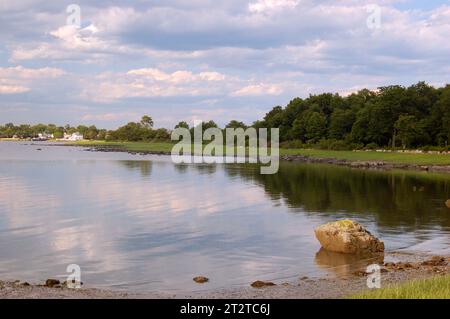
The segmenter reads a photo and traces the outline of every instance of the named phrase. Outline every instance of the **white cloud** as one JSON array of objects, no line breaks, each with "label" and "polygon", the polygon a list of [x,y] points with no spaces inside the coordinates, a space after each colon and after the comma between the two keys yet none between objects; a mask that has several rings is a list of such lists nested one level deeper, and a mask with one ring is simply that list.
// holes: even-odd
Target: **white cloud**
[{"label": "white cloud", "polygon": [[232,93],[232,96],[259,96],[276,95],[280,95],[283,91],[283,90],[280,85],[271,84],[259,83],[260,84],[249,85],[242,88]]},{"label": "white cloud", "polygon": [[0,68],[0,94],[17,94],[27,92],[31,90],[30,87],[34,83],[38,84],[41,80],[58,78],[62,76],[65,72],[61,69],[48,67],[37,69],[24,68],[23,66],[15,66],[17,67]]},{"label": "white cloud", "polygon": [[208,71],[196,73],[185,70],[179,70],[172,72],[165,72],[159,69],[153,68],[143,68],[141,69],[135,69],[122,73],[106,73],[98,75],[95,80],[91,80],[88,89],[83,92],[82,96],[86,99],[91,99],[100,102],[109,102],[125,98],[173,97],[192,96],[201,97],[206,101],[211,101],[211,97],[216,96],[220,97],[227,96],[251,96],[280,95],[283,91],[281,85],[273,84],[259,83],[253,84],[252,80],[248,80],[233,76],[227,76],[221,73],[212,71]]},{"label": "white cloud", "polygon": [[24,66],[15,66],[17,67],[0,68],[0,78],[14,78],[27,80],[32,79],[52,78],[56,78],[61,76],[65,73],[62,69],[56,68],[52,68],[48,67],[35,69],[27,68],[22,67]]},{"label": "white cloud", "polygon": [[300,0],[258,0],[255,2],[249,3],[248,8],[250,12],[257,13],[261,13],[266,12],[271,10],[282,9],[291,9],[296,7],[300,2]]},{"label": "white cloud", "polygon": [[1,85],[0,83],[0,94],[17,94],[26,92],[30,90],[31,89],[22,86],[12,85]]}]

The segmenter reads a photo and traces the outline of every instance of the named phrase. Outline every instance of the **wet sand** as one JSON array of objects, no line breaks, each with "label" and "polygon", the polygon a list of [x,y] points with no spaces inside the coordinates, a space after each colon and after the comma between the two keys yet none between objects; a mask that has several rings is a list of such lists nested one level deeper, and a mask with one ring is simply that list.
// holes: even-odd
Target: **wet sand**
[{"label": "wet sand", "polygon": [[[57,298],[72,299],[161,299],[165,298],[198,299],[219,299],[223,298],[230,299],[236,298],[243,299],[264,299],[268,298],[279,299],[309,299],[332,298],[343,298],[367,289],[367,275],[364,267],[345,275],[333,276],[322,278],[313,278],[303,277],[287,282],[273,282],[277,285],[263,288],[255,288],[249,287],[215,290],[207,290],[207,283],[203,292],[170,294],[166,293],[150,292],[145,293],[125,292],[87,288],[76,289],[62,288],[51,288],[40,285],[27,285],[19,281],[13,282],[9,281],[5,282],[0,281],[0,298],[29,299],[53,299]],[[402,283],[406,281],[450,274],[450,256],[435,258],[428,255],[423,255],[399,253],[389,253],[389,257],[397,262],[382,263],[381,282],[382,287],[392,284]]]}]

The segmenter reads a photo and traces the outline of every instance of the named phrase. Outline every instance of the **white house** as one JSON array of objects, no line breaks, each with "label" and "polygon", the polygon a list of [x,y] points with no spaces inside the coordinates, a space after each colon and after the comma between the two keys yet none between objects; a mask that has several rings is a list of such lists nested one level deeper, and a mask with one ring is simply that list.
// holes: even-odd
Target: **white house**
[{"label": "white house", "polygon": [[75,133],[69,134],[65,133],[63,139],[69,141],[79,141],[84,139],[82,135],[80,133],[76,132]]},{"label": "white house", "polygon": [[39,139],[44,140],[52,139],[54,138],[54,134],[40,133],[39,132],[38,137]]}]

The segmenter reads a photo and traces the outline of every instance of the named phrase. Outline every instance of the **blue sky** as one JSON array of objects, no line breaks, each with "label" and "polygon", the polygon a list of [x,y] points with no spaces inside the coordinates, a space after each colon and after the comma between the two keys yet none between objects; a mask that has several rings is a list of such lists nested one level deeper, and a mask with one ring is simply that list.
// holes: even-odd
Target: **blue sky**
[{"label": "blue sky", "polygon": [[[286,105],[294,96],[306,97],[311,93],[334,92],[348,94],[365,87],[374,89],[380,86],[394,84],[410,85],[422,80],[438,87],[449,83],[450,65],[450,1],[385,0],[381,1],[347,0],[232,0],[158,1],[154,0],[120,1],[109,0],[89,1],[1,0],[0,8],[0,122],[28,123],[51,122],[60,125],[86,123],[108,128],[139,119],[144,114],[152,115],[157,127],[171,127],[181,120],[212,119],[222,125],[232,119],[239,119],[249,123],[261,117],[275,105]],[[74,2],[81,8],[81,28],[68,24],[66,8]],[[369,28],[367,19],[379,13],[380,24]],[[376,4],[379,11],[367,9]]]}]

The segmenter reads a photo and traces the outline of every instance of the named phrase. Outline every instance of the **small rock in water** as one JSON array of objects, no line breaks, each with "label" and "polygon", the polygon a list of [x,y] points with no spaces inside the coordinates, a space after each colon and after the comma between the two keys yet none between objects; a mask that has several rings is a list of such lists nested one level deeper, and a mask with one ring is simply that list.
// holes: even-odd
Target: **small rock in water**
[{"label": "small rock in water", "polygon": [[374,236],[359,223],[349,220],[343,220],[339,221],[333,222],[320,226],[314,230],[316,237],[319,241],[324,249],[335,252],[342,253],[356,254],[373,253],[377,253],[384,252],[384,243]]},{"label": "small rock in water", "polygon": [[448,199],[445,204],[449,209],[450,207],[450,199]]},{"label": "small rock in water", "polygon": [[197,283],[198,283],[202,284],[207,282],[210,280],[206,277],[202,276],[198,276],[192,279]]},{"label": "small rock in water", "polygon": [[301,280],[307,280],[310,278],[306,276],[304,276],[299,279]]},{"label": "small rock in water", "polygon": [[251,287],[256,288],[261,288],[270,286],[274,286],[276,285],[272,282],[268,282],[260,281],[259,280],[254,282],[251,285]]},{"label": "small rock in water", "polygon": [[56,279],[47,279],[45,285],[46,286],[52,288],[56,286],[60,285],[60,281]]}]

